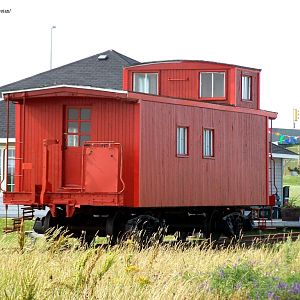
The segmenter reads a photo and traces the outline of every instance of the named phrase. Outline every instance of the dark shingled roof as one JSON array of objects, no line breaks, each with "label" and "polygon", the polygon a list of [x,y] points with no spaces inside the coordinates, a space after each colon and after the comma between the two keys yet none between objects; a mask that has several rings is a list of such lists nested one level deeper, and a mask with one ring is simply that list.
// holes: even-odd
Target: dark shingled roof
[{"label": "dark shingled roof", "polygon": [[298,155],[298,154],[283,147],[279,145],[277,145],[273,143],[272,144],[272,153],[274,154],[278,154],[293,155]]},{"label": "dark shingled roof", "polygon": [[[0,101],[0,138],[5,138],[6,136],[6,102],[4,101]],[[13,105],[11,110],[10,108],[9,123],[9,130],[10,130],[9,134],[9,138],[15,138],[15,111]]]},{"label": "dark shingled roof", "polygon": [[[109,50],[102,53],[65,65],[27,78],[4,86],[0,87],[0,99],[3,92],[37,88],[59,85],[91,86],[92,87],[122,90],[123,67],[134,65],[139,63],[139,62],[113,50]],[[4,101],[0,101],[0,137],[6,137],[6,110]],[[10,127],[11,137],[14,137],[15,128],[14,121],[14,107],[11,105],[10,116]],[[106,58],[101,60],[98,59],[99,55],[107,56]]]},{"label": "dark shingled roof", "polygon": [[[0,87],[0,93],[7,91],[12,91],[26,89],[38,88],[65,84],[66,85],[89,86],[101,88],[108,88],[122,90],[123,67],[138,64],[138,62],[113,50],[109,50],[104,52],[78,61],[50,70],[25,79]],[[99,55],[107,55],[107,59],[100,60],[98,59]]]}]

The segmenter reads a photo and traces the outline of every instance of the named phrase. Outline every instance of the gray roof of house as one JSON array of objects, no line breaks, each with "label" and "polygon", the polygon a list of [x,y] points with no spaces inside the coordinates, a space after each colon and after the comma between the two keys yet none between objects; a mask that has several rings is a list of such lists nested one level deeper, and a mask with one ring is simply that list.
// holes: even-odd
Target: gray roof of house
[{"label": "gray roof of house", "polygon": [[[0,138],[5,138],[7,129],[6,128],[6,117],[7,119],[6,112],[6,102],[4,101],[0,101]],[[9,138],[14,138],[15,136],[15,113],[14,106],[11,105],[12,109],[10,109],[9,120],[9,130],[10,130],[9,134]]]},{"label": "gray roof of house", "polygon": [[273,143],[272,144],[272,154],[276,154],[289,155],[293,155],[297,156],[298,154],[283,147],[279,145],[277,145]]},{"label": "gray roof of house", "polygon": [[[60,85],[92,86],[93,87],[122,90],[123,67],[134,65],[139,63],[139,62],[113,50],[109,50],[104,52],[94,55],[66,65],[47,71],[10,84],[5,85],[0,87],[0,99],[3,92],[14,91]],[[4,101],[0,101],[0,137],[6,137],[6,111]],[[10,112],[10,136],[14,137],[15,133],[14,114],[14,107],[12,104]],[[100,55],[105,59],[97,59]]]},{"label": "gray roof of house", "polygon": [[[0,93],[7,91],[11,91],[28,89],[59,85],[68,85],[89,86],[103,88],[108,88],[122,90],[123,67],[138,64],[139,62],[117,52],[113,50],[109,50],[102,53],[94,55],[66,65],[32,76],[10,84],[5,85],[0,87]],[[99,55],[106,56],[106,59],[98,60]]]}]

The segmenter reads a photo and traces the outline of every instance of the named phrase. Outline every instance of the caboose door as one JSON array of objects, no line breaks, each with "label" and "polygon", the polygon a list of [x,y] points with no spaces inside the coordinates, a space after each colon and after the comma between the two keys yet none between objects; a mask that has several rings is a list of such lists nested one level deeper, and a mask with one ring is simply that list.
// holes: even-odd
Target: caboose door
[{"label": "caboose door", "polygon": [[81,187],[82,161],[82,146],[85,141],[90,140],[91,136],[91,107],[65,107],[64,130],[64,135],[63,158],[63,172],[62,185],[65,187]]}]

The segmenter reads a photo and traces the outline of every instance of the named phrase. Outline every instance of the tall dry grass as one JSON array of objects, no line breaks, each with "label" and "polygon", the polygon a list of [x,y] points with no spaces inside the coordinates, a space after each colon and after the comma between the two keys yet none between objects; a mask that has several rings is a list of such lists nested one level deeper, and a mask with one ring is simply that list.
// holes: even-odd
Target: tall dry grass
[{"label": "tall dry grass", "polygon": [[0,240],[0,299],[165,299],[278,299],[300,299],[300,240],[294,242],[290,241],[273,246],[254,246],[250,248],[236,247],[220,250],[216,250],[208,245],[186,247],[174,246],[154,246],[140,250],[134,243],[129,241],[123,245],[110,248],[80,246],[78,242],[63,235],[59,235],[48,239],[40,238],[33,240],[26,238],[24,244],[21,238],[21,244],[16,241],[7,241],[4,236]]}]

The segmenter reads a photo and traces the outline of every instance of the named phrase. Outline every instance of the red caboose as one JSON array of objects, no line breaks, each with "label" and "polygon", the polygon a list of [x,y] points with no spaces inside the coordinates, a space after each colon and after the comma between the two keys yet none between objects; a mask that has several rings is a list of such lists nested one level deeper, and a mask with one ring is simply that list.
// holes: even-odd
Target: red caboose
[{"label": "red caboose", "polygon": [[239,231],[244,220],[241,210],[254,205],[270,205],[268,192],[269,148],[269,120],[276,119],[276,114],[260,110],[259,91],[259,70],[231,65],[199,61],[171,61],[147,63],[124,68],[123,91],[88,87],[60,86],[3,93],[9,110],[9,102],[16,102],[16,162],[15,191],[4,193],[4,203],[9,204],[20,204],[38,208],[50,207],[50,214],[35,223],[35,229],[41,233],[54,225],[65,225],[76,235],[80,235],[82,230],[86,230],[86,236],[91,238],[94,234],[116,236],[129,230],[144,229],[151,234],[160,226],[166,226],[169,233],[180,232],[182,237],[195,230],[202,230],[206,235],[224,233],[232,235]]}]

